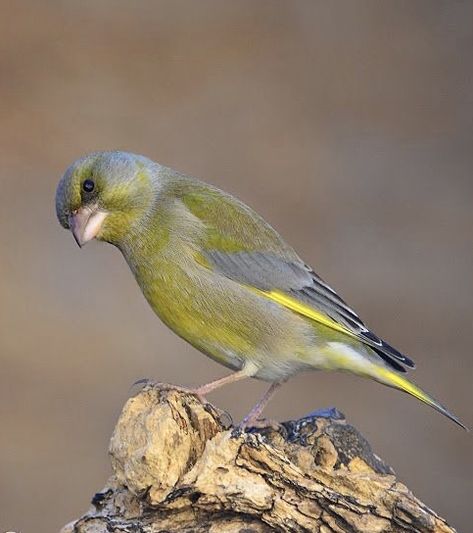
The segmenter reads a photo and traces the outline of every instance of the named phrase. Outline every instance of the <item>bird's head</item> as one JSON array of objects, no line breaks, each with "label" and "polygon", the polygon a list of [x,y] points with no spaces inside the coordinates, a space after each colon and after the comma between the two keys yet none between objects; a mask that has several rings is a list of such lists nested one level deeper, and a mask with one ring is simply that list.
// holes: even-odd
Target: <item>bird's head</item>
[{"label": "bird's head", "polygon": [[56,210],[59,221],[64,228],[71,230],[78,245],[82,246],[94,238],[117,244],[130,233],[133,228],[149,210],[155,197],[158,165],[145,157],[125,152],[96,152],[88,155],[74,162],[65,172],[58,185],[56,193]]}]

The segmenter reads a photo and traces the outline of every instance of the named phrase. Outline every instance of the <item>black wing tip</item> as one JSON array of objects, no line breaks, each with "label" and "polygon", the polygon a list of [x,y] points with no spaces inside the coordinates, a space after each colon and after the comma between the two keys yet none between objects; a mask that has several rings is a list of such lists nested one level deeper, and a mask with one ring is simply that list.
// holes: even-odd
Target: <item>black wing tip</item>
[{"label": "black wing tip", "polygon": [[372,332],[368,330],[362,333],[362,336],[370,340],[369,346],[385,361],[392,367],[401,372],[406,372],[405,365],[411,369],[414,369],[416,365],[413,360],[403,354],[383,340],[378,337]]},{"label": "black wing tip", "polygon": [[407,371],[405,367],[407,367],[410,369],[414,369],[415,365],[414,361],[399,352],[383,341],[380,341],[381,344],[378,346],[370,345],[370,348],[390,366],[399,372],[406,373]]},{"label": "black wing tip", "polygon": [[397,371],[402,373],[406,373],[406,370],[403,365],[413,368],[415,366],[413,361],[399,352],[399,351],[392,347],[381,339],[374,333],[366,328],[358,334],[360,340],[368,346],[391,367]]},{"label": "black wing tip", "polygon": [[385,363],[395,370],[401,373],[406,373],[407,371],[405,367],[399,362],[395,359],[387,354],[379,348],[371,346],[369,347],[381,358],[382,358]]},{"label": "black wing tip", "polygon": [[403,364],[408,367],[412,369],[414,369],[416,365],[414,361],[400,352],[384,341],[380,341],[382,342],[382,347],[387,350],[388,354],[389,355],[395,358],[401,362]]}]

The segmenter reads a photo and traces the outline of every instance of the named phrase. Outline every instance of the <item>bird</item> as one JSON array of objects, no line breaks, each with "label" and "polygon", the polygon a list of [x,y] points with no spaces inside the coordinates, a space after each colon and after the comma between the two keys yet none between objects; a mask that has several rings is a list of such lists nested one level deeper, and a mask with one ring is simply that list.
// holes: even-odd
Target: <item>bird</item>
[{"label": "bird", "polygon": [[80,248],[93,239],[109,243],[120,249],[149,305],[164,324],[199,351],[233,371],[229,375],[190,390],[202,398],[218,388],[249,377],[269,382],[269,388],[243,420],[241,426],[245,428],[257,424],[266,405],[277,389],[292,376],[304,370],[344,371],[368,378],[407,393],[435,409],[466,430],[464,424],[443,405],[406,377],[406,369],[415,367],[414,362],[369,329],[359,316],[283,239],[276,230],[251,208],[238,199],[214,186],[159,164],[144,156],[122,151],[100,151],[83,156],[69,166],[60,180],[56,192],[56,212],[60,225],[71,231]]}]

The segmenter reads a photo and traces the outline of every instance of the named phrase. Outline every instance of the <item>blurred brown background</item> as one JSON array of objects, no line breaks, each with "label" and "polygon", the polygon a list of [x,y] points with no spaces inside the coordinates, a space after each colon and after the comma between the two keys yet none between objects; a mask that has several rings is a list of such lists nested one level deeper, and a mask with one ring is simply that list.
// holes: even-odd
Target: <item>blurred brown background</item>
[{"label": "blurred brown background", "polygon": [[[442,400],[472,427],[473,209],[473,29],[473,3],[433,1],[364,2],[276,1],[22,1],[0,2],[0,531],[53,532],[84,511],[109,474],[107,444],[116,419],[135,379],[146,377],[187,385],[203,383],[227,372],[173,335],[153,316],[117,250],[94,242],[81,251],[55,220],[54,196],[57,179],[76,157],[93,150],[118,148],[135,151],[231,191],[261,212],[360,313],[370,326],[417,361],[415,380]],[[359,427],[410,488],[460,530],[471,531],[472,438],[437,413],[402,394],[355,377],[314,373],[298,376],[284,387],[266,413],[281,420],[300,416],[318,407],[337,406]],[[266,386],[254,382],[230,386],[210,398],[240,419]]]}]

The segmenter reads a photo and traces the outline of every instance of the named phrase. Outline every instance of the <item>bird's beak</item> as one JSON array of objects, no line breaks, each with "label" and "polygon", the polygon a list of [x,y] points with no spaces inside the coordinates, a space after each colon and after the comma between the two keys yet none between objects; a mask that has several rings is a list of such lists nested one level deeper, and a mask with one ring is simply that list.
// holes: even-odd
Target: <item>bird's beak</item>
[{"label": "bird's beak", "polygon": [[98,208],[83,206],[72,213],[69,218],[70,229],[79,247],[81,247],[88,242],[97,236],[107,215],[106,212],[98,210]]}]

